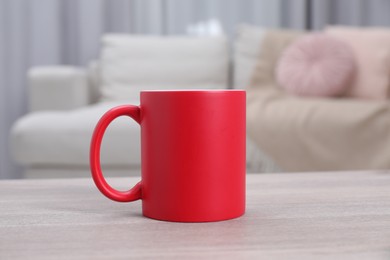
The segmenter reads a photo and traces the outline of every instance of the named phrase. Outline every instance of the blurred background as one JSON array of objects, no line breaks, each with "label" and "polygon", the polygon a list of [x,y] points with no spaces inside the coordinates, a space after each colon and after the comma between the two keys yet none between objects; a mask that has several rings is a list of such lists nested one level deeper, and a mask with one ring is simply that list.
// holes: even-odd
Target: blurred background
[{"label": "blurred background", "polygon": [[[333,24],[357,26],[390,26],[390,0],[384,0],[205,0],[97,0],[93,1],[83,0],[0,0],[0,178],[19,178],[23,176],[24,166],[16,163],[10,152],[10,131],[15,122],[29,112],[29,98],[30,92],[27,73],[30,68],[39,66],[66,65],[85,67],[93,60],[98,59],[101,47],[101,36],[107,33],[118,33],[156,35],[183,35],[209,33],[224,34],[232,42],[236,36],[237,28],[240,24],[247,24],[263,28],[285,28],[301,30],[322,30],[326,25]],[[235,45],[229,44],[229,51]]]}]

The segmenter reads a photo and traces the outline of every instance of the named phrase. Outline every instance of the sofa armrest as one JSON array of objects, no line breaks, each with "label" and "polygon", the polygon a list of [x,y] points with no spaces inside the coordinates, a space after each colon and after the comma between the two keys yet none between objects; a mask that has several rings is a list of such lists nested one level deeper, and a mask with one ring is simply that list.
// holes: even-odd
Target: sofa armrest
[{"label": "sofa armrest", "polygon": [[90,100],[88,82],[86,73],[84,69],[68,66],[50,66],[46,67],[37,67],[30,69],[28,73],[29,95],[29,111],[50,110],[68,110],[88,105]]}]

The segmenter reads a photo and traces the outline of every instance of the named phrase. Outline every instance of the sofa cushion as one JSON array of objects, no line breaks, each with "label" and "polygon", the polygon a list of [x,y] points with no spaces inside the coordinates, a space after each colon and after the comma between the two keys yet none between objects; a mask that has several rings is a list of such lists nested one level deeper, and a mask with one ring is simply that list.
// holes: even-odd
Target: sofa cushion
[{"label": "sofa cushion", "polygon": [[153,36],[136,36],[112,34],[104,36],[101,57],[101,68],[102,90],[103,99],[110,100],[137,99],[141,90],[150,89],[205,89],[209,88],[218,89],[228,88],[228,45],[226,37],[200,37],[178,36],[163,37]]},{"label": "sofa cushion", "polygon": [[388,98],[390,83],[390,30],[386,28],[368,28],[368,29],[348,27],[337,26],[326,28],[326,33],[344,41],[352,47],[356,59],[357,71],[354,81],[346,94],[346,96],[358,98],[375,99],[379,99],[383,100]]},{"label": "sofa cushion", "polygon": [[275,88],[255,89],[248,93],[247,110],[247,128],[248,134],[256,144],[272,157],[283,170],[290,171],[321,171],[380,169],[390,169],[390,105],[387,101],[369,102],[357,99],[301,98],[292,96]]},{"label": "sofa cushion", "polygon": [[328,97],[335,96],[339,96],[345,93],[349,86],[354,75],[355,67],[355,58],[351,47],[343,41],[323,33],[311,33],[297,40],[288,47],[281,56],[278,63],[276,71],[277,82],[288,92],[294,95],[303,96],[323,96]]},{"label": "sofa cushion", "polygon": [[[26,166],[49,165],[80,166],[89,166],[89,147],[93,129],[100,118],[105,112],[120,103],[100,103],[95,105],[74,110],[68,111],[57,111],[39,112],[28,114],[15,123],[11,132],[11,144],[13,155],[17,162]],[[109,127],[103,140],[101,152],[102,166],[129,166],[140,165],[140,132],[139,125],[132,119],[125,117],[120,117],[113,122]]]},{"label": "sofa cushion", "polygon": [[258,56],[256,61],[256,65],[250,82],[250,88],[278,87],[276,80],[276,69],[279,59],[282,54],[290,44],[304,35],[304,32],[291,30],[277,29],[274,29],[267,31],[262,42],[261,47],[261,51]]},{"label": "sofa cushion", "polygon": [[262,41],[265,34],[266,30],[262,28],[244,24],[237,27],[236,37],[234,42],[233,69],[233,88],[245,88],[249,85],[261,48]]}]

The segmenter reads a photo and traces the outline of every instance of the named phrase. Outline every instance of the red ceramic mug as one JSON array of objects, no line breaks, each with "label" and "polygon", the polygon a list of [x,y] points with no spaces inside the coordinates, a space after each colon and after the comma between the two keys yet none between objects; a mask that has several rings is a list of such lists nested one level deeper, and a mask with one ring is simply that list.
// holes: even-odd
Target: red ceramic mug
[{"label": "red ceramic mug", "polygon": [[[99,121],[93,134],[90,151],[90,163],[92,175],[95,183],[99,190],[110,199],[121,202],[126,202],[142,199],[143,216],[159,220],[185,222],[198,222],[217,221],[235,218],[243,215],[245,211],[246,133],[246,94],[244,90],[169,90],[165,91],[142,91],[140,106],[126,105],[116,107],[108,111]],[[112,121],[119,116],[129,116],[141,125],[141,181],[131,189],[125,192],[114,190],[104,179],[100,164],[100,147],[105,130]]]}]

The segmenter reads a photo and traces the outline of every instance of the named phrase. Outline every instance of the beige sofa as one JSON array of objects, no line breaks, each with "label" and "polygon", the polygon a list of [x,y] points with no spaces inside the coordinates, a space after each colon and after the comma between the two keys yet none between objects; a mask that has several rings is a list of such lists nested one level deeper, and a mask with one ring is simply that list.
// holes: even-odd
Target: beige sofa
[{"label": "beige sofa", "polygon": [[274,76],[274,72],[278,58],[286,47],[297,38],[301,36],[301,32],[274,30],[267,33],[263,38],[263,52],[259,55],[251,86],[248,90],[247,117],[248,133],[257,146],[262,148],[284,171],[328,171],[378,169],[390,169],[390,102],[386,100],[373,100],[343,97],[335,98],[319,98],[291,96],[278,86]]}]

